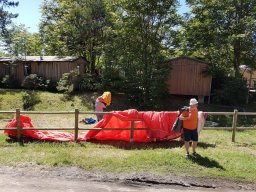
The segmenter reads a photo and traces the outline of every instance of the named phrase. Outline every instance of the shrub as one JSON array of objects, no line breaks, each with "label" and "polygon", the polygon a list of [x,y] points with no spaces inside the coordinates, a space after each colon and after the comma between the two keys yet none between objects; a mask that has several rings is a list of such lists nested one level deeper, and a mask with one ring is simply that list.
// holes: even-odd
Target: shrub
[{"label": "shrub", "polygon": [[213,90],[212,99],[213,97],[213,103],[225,105],[236,106],[240,106],[246,103],[246,102],[248,95],[248,89],[246,85],[246,80],[245,80],[241,77],[225,77],[225,79],[219,89]]},{"label": "shrub", "polygon": [[80,79],[79,87],[79,91],[95,91],[99,89],[101,83],[100,78],[99,76],[95,75],[87,74],[85,74],[81,76]]},{"label": "shrub", "polygon": [[29,89],[33,89],[46,90],[50,82],[50,80],[47,80],[43,77],[39,76],[36,74],[31,74],[27,76],[26,77],[23,82],[22,85],[24,88]]},{"label": "shrub", "polygon": [[26,92],[22,94],[23,109],[25,110],[29,110],[33,109],[34,105],[35,105],[40,102],[40,100],[36,92],[32,91],[33,92]]},{"label": "shrub", "polygon": [[66,94],[70,94],[73,93],[78,86],[79,76],[78,70],[73,70],[68,73],[64,73],[62,76],[62,77],[57,84],[57,87],[56,87],[58,91],[63,92]]},{"label": "shrub", "polygon": [[16,77],[13,75],[6,75],[2,78],[1,82],[2,86],[8,88],[15,88],[19,87],[18,85],[18,81]]}]

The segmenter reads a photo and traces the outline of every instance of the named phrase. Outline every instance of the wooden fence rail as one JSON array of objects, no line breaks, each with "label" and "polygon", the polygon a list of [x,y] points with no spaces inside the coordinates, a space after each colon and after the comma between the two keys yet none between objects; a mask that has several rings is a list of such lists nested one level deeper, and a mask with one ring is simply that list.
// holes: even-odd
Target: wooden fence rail
[{"label": "wooden fence rail", "polygon": [[[108,114],[111,112],[81,112],[77,109],[74,109],[76,110],[71,112],[69,111],[50,112],[28,111],[20,111],[20,109],[16,109],[16,111],[0,111],[0,114],[15,114],[17,122],[17,127],[15,128],[0,128],[0,130],[10,130],[17,129],[17,138],[21,145],[22,143],[22,135],[20,123],[20,114],[73,114],[74,116],[75,126],[70,128],[71,127],[63,128],[22,128],[22,130],[73,130],[74,132],[74,141],[77,142],[79,130],[100,130],[103,128],[97,128],[93,127],[89,128],[79,128],[79,114]],[[236,131],[239,130],[256,130],[256,128],[254,127],[237,127],[237,121],[238,115],[241,115],[256,116],[256,112],[239,112],[235,108],[234,112],[207,112],[208,115],[222,115],[226,116],[228,115],[233,116],[233,118],[232,127],[205,127],[203,128],[208,130],[213,129],[218,130],[223,129],[228,130],[232,130],[232,142],[235,142]],[[134,143],[134,131],[145,130],[149,129],[147,128],[135,128],[134,126],[134,122],[137,121],[142,121],[142,119],[127,119],[129,120],[126,120],[131,122],[131,127],[129,128],[104,128],[104,132],[106,130],[130,130],[130,143]]]}]

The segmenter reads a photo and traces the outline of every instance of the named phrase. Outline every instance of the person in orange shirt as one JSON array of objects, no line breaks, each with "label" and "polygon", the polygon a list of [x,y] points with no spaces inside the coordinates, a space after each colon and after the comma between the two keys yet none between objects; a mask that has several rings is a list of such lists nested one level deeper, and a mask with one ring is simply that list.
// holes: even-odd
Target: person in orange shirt
[{"label": "person in orange shirt", "polygon": [[186,114],[181,114],[179,118],[183,121],[184,142],[186,152],[186,156],[188,159],[189,155],[189,142],[192,141],[192,151],[193,156],[197,157],[199,155],[196,153],[196,149],[198,141],[197,122],[198,124],[198,112],[197,105],[198,107],[198,102],[195,98],[191,98],[190,101],[189,105],[190,105],[189,109],[189,113],[185,115]]}]

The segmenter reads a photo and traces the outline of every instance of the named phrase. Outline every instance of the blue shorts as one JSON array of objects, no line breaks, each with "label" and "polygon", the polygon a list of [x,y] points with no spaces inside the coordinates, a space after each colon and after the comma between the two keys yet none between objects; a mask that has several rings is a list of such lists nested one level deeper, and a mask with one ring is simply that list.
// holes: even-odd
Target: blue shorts
[{"label": "blue shorts", "polygon": [[188,129],[184,128],[183,127],[184,135],[184,140],[188,142],[191,141],[198,141],[198,134],[197,129],[193,130]]}]

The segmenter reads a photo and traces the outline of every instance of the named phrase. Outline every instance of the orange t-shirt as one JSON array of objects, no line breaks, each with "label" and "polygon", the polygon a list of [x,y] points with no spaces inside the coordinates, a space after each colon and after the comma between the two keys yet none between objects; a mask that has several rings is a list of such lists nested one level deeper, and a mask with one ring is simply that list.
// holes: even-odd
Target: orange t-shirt
[{"label": "orange t-shirt", "polygon": [[183,127],[187,129],[193,130],[197,129],[198,115],[198,109],[196,108],[190,108],[190,118],[186,120],[183,121]]}]

